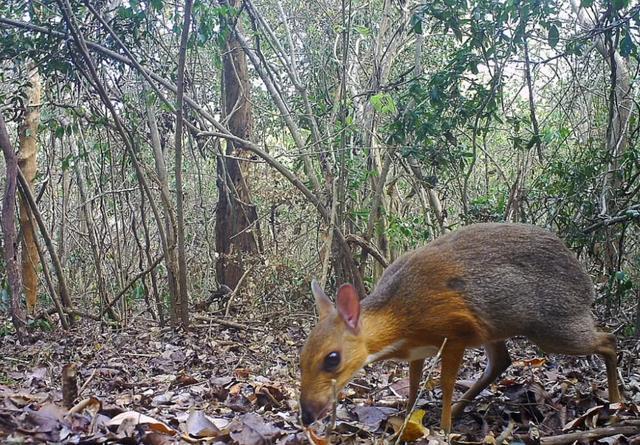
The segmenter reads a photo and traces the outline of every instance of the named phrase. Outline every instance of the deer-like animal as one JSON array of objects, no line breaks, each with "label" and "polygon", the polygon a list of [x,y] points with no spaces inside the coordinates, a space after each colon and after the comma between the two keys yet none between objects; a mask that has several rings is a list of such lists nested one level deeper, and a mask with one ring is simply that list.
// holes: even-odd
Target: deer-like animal
[{"label": "deer-like animal", "polygon": [[[616,342],[614,335],[597,330],[591,312],[595,292],[591,280],[572,252],[553,233],[533,225],[500,223],[470,225],[444,235],[416,250],[404,254],[386,269],[373,292],[361,301],[354,287],[348,283],[339,287],[335,306],[315,281],[311,285],[320,317],[301,351],[301,412],[303,424],[308,425],[323,415],[331,404],[333,379],[338,390],[343,388],[354,374],[366,364],[383,359],[398,359],[410,362],[409,407],[413,406],[418,390],[425,358],[434,355],[446,339],[441,356],[442,411],[441,428],[450,433],[452,418],[462,413],[465,406],[502,373],[512,363],[504,340],[514,336],[525,336],[546,352],[576,355],[599,354],[605,361],[610,402],[622,401],[617,382]],[[484,346],[488,360],[485,371],[452,408],[452,399],[456,377],[466,348]]]}]

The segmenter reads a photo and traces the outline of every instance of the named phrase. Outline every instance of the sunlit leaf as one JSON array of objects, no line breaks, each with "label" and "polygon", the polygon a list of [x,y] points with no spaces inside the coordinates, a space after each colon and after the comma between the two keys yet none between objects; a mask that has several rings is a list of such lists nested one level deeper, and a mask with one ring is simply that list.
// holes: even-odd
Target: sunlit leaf
[{"label": "sunlit leaf", "polygon": [[634,50],[636,45],[633,41],[629,32],[626,32],[623,38],[621,39],[620,44],[620,54],[624,57],[628,57]]},{"label": "sunlit leaf", "polygon": [[557,27],[557,26],[552,24],[549,28],[548,31],[548,41],[549,45],[553,48],[555,48],[559,42],[559,31]]}]

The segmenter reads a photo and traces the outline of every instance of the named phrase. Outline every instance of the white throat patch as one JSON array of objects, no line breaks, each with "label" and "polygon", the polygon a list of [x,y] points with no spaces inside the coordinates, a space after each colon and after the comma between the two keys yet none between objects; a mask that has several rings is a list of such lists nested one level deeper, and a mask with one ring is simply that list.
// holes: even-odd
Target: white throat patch
[{"label": "white throat patch", "polygon": [[407,342],[403,339],[401,339],[392,344],[387,346],[381,350],[376,353],[368,355],[366,360],[366,364],[369,364],[399,349]]},{"label": "white throat patch", "polygon": [[408,354],[407,361],[413,361],[436,355],[439,350],[439,348],[435,346],[423,346],[410,349]]}]

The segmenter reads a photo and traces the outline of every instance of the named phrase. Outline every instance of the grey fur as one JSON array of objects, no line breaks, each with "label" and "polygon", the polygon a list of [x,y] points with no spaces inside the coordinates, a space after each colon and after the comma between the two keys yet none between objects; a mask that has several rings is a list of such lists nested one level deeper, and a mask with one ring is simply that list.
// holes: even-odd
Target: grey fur
[{"label": "grey fur", "polygon": [[[589,276],[574,255],[555,234],[534,225],[487,223],[468,226],[441,236],[426,246],[403,255],[386,270],[374,292],[362,302],[364,306],[371,309],[380,308],[397,298],[402,299],[407,310],[423,309],[427,317],[429,308],[418,302],[411,304],[411,299],[421,299],[415,292],[417,281],[423,289],[425,281],[434,287],[445,286],[461,294],[469,306],[491,329],[497,340],[519,335],[525,335],[551,353],[557,348],[549,338],[549,332],[553,332],[564,353],[582,353],[580,343],[584,342],[589,350],[593,342],[594,323],[590,310],[594,297],[594,288]],[[430,283],[429,276],[447,275],[443,270],[453,264],[459,267],[459,275],[449,278],[446,283]],[[439,260],[425,263],[421,258],[435,258]]]}]

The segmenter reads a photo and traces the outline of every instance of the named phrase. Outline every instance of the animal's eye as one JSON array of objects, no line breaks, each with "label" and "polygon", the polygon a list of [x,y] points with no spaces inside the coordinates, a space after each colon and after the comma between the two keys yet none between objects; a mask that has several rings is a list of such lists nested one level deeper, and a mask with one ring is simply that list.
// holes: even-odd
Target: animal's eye
[{"label": "animal's eye", "polygon": [[339,352],[334,351],[328,354],[325,358],[323,364],[323,370],[327,372],[331,372],[336,370],[340,363],[341,358]]}]

